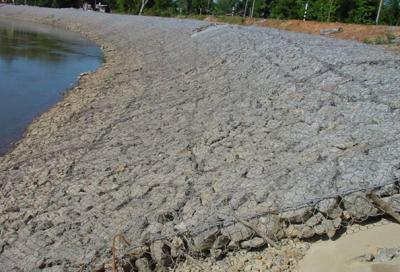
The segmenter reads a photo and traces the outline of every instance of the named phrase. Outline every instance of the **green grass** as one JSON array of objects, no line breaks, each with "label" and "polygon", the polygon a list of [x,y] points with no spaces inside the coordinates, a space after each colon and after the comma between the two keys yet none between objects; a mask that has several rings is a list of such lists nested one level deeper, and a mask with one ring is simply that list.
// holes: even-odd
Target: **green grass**
[{"label": "green grass", "polygon": [[396,37],[391,33],[390,34],[389,32],[382,36],[378,36],[374,38],[365,38],[363,41],[364,43],[369,44],[374,44],[378,45],[391,44]]},{"label": "green grass", "polygon": [[231,24],[241,25],[244,24],[245,20],[243,17],[237,16],[215,16],[216,19],[220,22]]}]

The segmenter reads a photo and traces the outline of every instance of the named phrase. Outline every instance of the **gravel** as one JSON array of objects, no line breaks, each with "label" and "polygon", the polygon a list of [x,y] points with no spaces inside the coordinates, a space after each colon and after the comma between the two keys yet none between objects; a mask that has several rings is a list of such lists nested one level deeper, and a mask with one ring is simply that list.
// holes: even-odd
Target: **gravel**
[{"label": "gravel", "polygon": [[[285,211],[289,208],[302,206],[303,210],[286,212],[286,218],[295,218],[305,229],[293,228],[303,236],[313,235],[314,229],[304,224],[314,213],[301,205],[360,190],[389,184],[400,178],[400,56],[374,46],[264,28],[215,25],[199,21],[103,14],[69,9],[51,9],[4,5],[0,7],[0,16],[51,24],[83,33],[103,46],[106,62],[97,72],[81,76],[79,85],[69,92],[62,101],[34,121],[12,151],[0,159],[0,271],[73,271],[99,267],[111,255],[112,236],[121,233],[134,245],[165,235],[172,235],[176,230],[198,232],[218,222],[231,221],[233,211],[242,218],[266,210]],[[377,212],[355,196],[349,196],[346,201],[349,216],[364,217]],[[342,211],[337,202],[328,202],[319,210],[333,220],[342,216]],[[206,238],[209,245],[218,237],[218,233]],[[138,263],[146,268],[147,262],[142,257]],[[271,229],[286,224],[278,221]],[[399,194],[398,188],[389,194]],[[331,227],[326,233],[335,234]]]}]

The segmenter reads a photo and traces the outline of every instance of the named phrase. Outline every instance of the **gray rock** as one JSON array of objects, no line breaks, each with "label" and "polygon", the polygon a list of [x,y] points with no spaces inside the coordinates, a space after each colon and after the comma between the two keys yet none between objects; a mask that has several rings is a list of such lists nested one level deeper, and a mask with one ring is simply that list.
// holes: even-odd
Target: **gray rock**
[{"label": "gray rock", "polygon": [[306,221],[306,225],[310,227],[312,227],[319,224],[324,219],[326,218],[320,213],[317,213]]},{"label": "gray rock", "polygon": [[244,241],[240,243],[241,248],[246,249],[255,249],[265,245],[266,243],[263,238],[256,237],[250,240]]},{"label": "gray rock", "polygon": [[223,235],[219,235],[216,239],[212,247],[212,248],[217,249],[224,248],[229,244],[230,240],[227,236]]},{"label": "gray rock", "polygon": [[324,234],[325,232],[325,227],[322,225],[317,225],[313,227],[315,234],[320,235]]},{"label": "gray rock", "polygon": [[217,228],[214,228],[214,229],[203,232],[193,237],[193,241],[194,247],[196,250],[196,251],[200,251],[207,250],[212,248],[220,232],[219,231]]},{"label": "gray rock", "polygon": [[239,223],[230,226],[226,228],[222,229],[222,234],[228,237],[231,241],[231,242],[236,243],[245,240],[249,239],[250,237],[254,235],[254,231],[253,231],[247,227]]},{"label": "gray rock", "polygon": [[391,196],[399,193],[399,186],[396,184],[390,184],[385,186],[384,186],[375,191],[375,193],[379,196],[383,197],[387,196]]},{"label": "gray rock", "polygon": [[[322,221],[321,226],[323,226],[325,232],[330,239],[333,238],[336,233],[337,227],[335,225],[334,221],[325,219],[325,220]],[[337,222],[336,220],[336,224],[337,226]]]},{"label": "gray rock", "polygon": [[308,207],[304,208],[303,208],[291,211],[284,212],[280,214],[280,216],[282,219],[294,224],[299,223],[303,223],[309,218],[312,216],[312,209]]},{"label": "gray rock", "polygon": [[358,193],[354,194],[343,198],[343,205],[346,210],[347,213],[352,217],[357,219],[361,219],[370,216],[377,215],[378,211],[371,202],[371,201],[366,198],[364,194]]},{"label": "gray rock", "polygon": [[287,236],[293,238],[297,237],[298,238],[310,238],[315,235],[315,233],[314,229],[306,225],[302,224],[294,225],[293,223],[292,225],[288,225],[290,226],[285,230]]},{"label": "gray rock", "polygon": [[394,259],[395,258],[399,258],[400,256],[400,248],[383,248],[379,250],[377,255],[375,256],[374,261],[379,262],[388,262]]},{"label": "gray rock", "polygon": [[321,201],[317,204],[317,208],[320,212],[324,214],[329,218],[335,219],[336,218],[340,217],[342,214],[342,210],[338,205],[337,200],[333,198],[328,198],[330,199],[325,199]]},{"label": "gray rock", "polygon": [[395,195],[388,197],[384,197],[383,200],[389,204],[390,204],[392,208],[398,212],[400,212],[400,195],[398,194],[396,195]]},{"label": "gray rock", "polygon": [[283,226],[282,226],[280,217],[277,215],[271,214],[269,214],[252,221],[253,226],[261,233],[273,239],[273,240],[277,240],[283,238],[285,234],[283,230]]},{"label": "gray rock", "polygon": [[223,250],[222,249],[218,249],[212,248],[211,250],[210,248],[210,253],[211,257],[216,259],[220,257],[221,257],[221,256],[223,252]]},{"label": "gray rock", "polygon": [[150,250],[152,259],[161,267],[168,266],[169,262],[171,261],[169,256],[166,253],[166,246],[163,241],[154,241],[150,246]]},{"label": "gray rock", "polygon": [[150,266],[150,264],[147,258],[140,258],[135,261],[135,265],[138,270],[138,272],[151,272],[152,270]]}]

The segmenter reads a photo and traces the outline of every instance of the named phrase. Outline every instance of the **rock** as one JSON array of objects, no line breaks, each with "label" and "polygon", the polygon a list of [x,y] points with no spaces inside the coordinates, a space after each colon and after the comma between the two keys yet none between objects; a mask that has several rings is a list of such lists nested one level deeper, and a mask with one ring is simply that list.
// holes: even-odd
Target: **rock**
[{"label": "rock", "polygon": [[296,225],[292,224],[286,229],[286,235],[291,238],[296,238],[294,237],[301,238],[310,238],[315,235],[314,229],[306,225],[302,224],[300,224]]},{"label": "rock", "polygon": [[203,232],[193,237],[193,244],[195,248],[195,251],[199,251],[199,252],[210,249],[212,248],[214,243],[218,236],[219,232],[218,228],[214,228],[214,229]]},{"label": "rock", "polygon": [[374,255],[370,253],[368,253],[363,255],[362,255],[356,258],[358,261],[363,262],[372,262],[374,259]]},{"label": "rock", "polygon": [[150,266],[150,264],[147,258],[140,258],[135,261],[135,265],[138,270],[138,272],[151,272],[152,270]]},{"label": "rock", "polygon": [[218,236],[214,243],[212,247],[213,248],[217,249],[224,248],[229,244],[230,240],[227,236],[221,234],[221,235]]},{"label": "rock", "polygon": [[171,256],[175,258],[179,256],[181,250],[184,245],[184,244],[181,238],[175,236],[171,242],[171,247],[172,245],[171,252]]},{"label": "rock", "polygon": [[321,212],[325,214],[328,214],[329,211],[333,209],[337,206],[337,200],[333,198],[330,198],[322,200],[317,204],[316,208]]},{"label": "rock", "polygon": [[130,255],[137,257],[140,257],[146,253],[149,253],[150,251],[149,247],[147,246],[140,246],[135,248],[130,251]]},{"label": "rock", "polygon": [[399,193],[399,189],[398,185],[394,184],[390,184],[385,186],[375,191],[376,194],[381,197],[390,196],[394,195]]},{"label": "rock", "polygon": [[330,239],[333,238],[336,232],[336,228],[334,222],[331,220],[324,219],[320,226],[323,226],[325,232]]},{"label": "rock", "polygon": [[317,235],[321,235],[325,233],[325,227],[321,225],[317,225],[313,227],[314,230]]},{"label": "rock", "polygon": [[307,220],[305,224],[310,227],[312,227],[319,224],[324,219],[326,218],[320,213],[318,213],[316,214]]},{"label": "rock", "polygon": [[304,208],[303,208],[291,211],[284,212],[280,214],[281,219],[288,221],[290,223],[303,223],[307,220],[312,216],[312,210],[310,207],[306,207]]},{"label": "rock", "polygon": [[257,224],[255,224],[255,227],[262,233],[275,240],[282,239],[285,235],[283,228],[281,224],[281,220],[279,216],[274,214],[270,214],[261,217],[257,220]]},{"label": "rock", "polygon": [[384,248],[380,249],[374,259],[375,262],[388,262],[394,259],[395,258],[399,258],[400,256],[400,248]]},{"label": "rock", "polygon": [[370,201],[366,199],[365,195],[362,193],[356,193],[349,196],[344,197],[343,200],[343,205],[346,210],[350,216],[351,217],[357,219],[362,219],[366,217],[377,215],[378,211]]},{"label": "rock", "polygon": [[337,218],[333,220],[333,223],[336,229],[339,229],[341,227],[342,219],[341,218]]},{"label": "rock", "polygon": [[398,212],[400,212],[400,196],[399,194],[388,197],[384,197],[383,200],[389,204],[390,204],[393,209]]},{"label": "rock", "polygon": [[317,204],[317,210],[324,214],[329,218],[334,219],[340,217],[342,213],[342,209],[339,206],[336,199],[334,198],[328,198],[330,199],[325,199],[321,201]]},{"label": "rock", "polygon": [[236,251],[240,249],[240,245],[239,242],[231,241],[230,241],[226,248],[228,249],[226,250],[232,251]]},{"label": "rock", "polygon": [[241,242],[240,244],[241,248],[246,249],[253,249],[258,248],[265,245],[267,243],[261,238],[257,237],[250,240]]},{"label": "rock", "polygon": [[254,233],[252,230],[240,223],[236,223],[236,224],[230,226],[226,228],[222,229],[222,234],[228,237],[231,241],[231,242],[236,243],[245,240],[249,239]]},{"label": "rock", "polygon": [[320,35],[327,35],[336,33],[341,32],[344,30],[340,27],[336,28],[322,29],[320,31]]},{"label": "rock", "polygon": [[150,245],[150,249],[152,258],[158,265],[163,267],[168,266],[171,260],[169,256],[165,253],[168,251],[168,247],[165,245],[163,241],[155,241]]},{"label": "rock", "polygon": [[221,256],[223,252],[221,249],[217,249],[213,248],[211,249],[210,250],[210,254],[212,258],[218,259],[220,256],[221,258]]}]

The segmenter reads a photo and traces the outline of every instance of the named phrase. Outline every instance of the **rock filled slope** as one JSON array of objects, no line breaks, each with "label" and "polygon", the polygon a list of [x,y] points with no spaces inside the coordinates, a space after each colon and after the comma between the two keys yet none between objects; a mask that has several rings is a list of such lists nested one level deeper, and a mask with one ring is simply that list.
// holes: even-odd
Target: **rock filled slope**
[{"label": "rock filled slope", "polygon": [[400,176],[400,56],[369,45],[262,28],[213,25],[198,21],[115,15],[79,11],[1,6],[0,16],[24,19],[53,24],[84,33],[104,46],[106,63],[97,72],[82,77],[79,86],[70,91],[62,101],[31,124],[25,136],[12,151],[0,159],[0,270],[9,271],[44,269],[55,271],[74,271],[83,265],[96,266],[109,256],[112,237],[121,232],[132,241],[140,242],[157,235],[170,233],[172,229],[197,231],[215,223],[232,218],[233,211],[243,217],[270,209],[278,211],[353,191],[394,183]]}]

